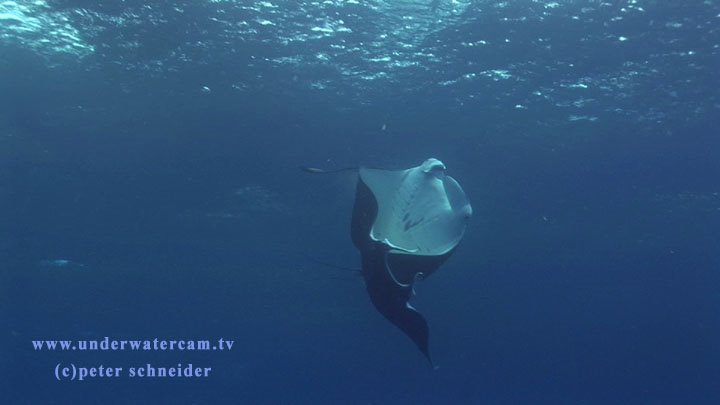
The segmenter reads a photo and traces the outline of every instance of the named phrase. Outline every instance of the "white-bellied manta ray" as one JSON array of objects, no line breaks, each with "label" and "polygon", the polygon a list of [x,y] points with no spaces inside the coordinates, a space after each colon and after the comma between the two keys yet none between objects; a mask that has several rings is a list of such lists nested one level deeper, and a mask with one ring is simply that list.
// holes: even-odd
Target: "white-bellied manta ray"
[{"label": "white-bellied manta ray", "polygon": [[457,181],[445,174],[446,166],[439,160],[430,158],[418,166],[403,170],[391,170],[368,168],[351,168],[328,171],[312,168],[302,168],[309,173],[331,173],[347,170],[358,170],[358,180],[351,224],[351,240],[361,254],[361,269],[368,293],[374,306],[383,316],[407,335],[432,364],[429,349],[429,330],[426,319],[408,303],[414,293],[413,285],[416,280],[427,277],[450,257],[462,238],[472,211],[469,201]]}]

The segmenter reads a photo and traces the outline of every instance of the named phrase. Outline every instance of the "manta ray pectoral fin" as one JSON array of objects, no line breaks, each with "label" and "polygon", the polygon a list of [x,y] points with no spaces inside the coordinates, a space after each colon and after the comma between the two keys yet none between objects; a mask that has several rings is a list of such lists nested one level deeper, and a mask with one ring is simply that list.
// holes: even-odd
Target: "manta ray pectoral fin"
[{"label": "manta ray pectoral fin", "polygon": [[378,311],[389,321],[397,327],[409,337],[433,366],[433,364],[429,351],[429,327],[424,317],[408,303],[412,290],[412,286],[402,286],[387,278],[377,278],[367,282],[367,289],[373,304]]}]

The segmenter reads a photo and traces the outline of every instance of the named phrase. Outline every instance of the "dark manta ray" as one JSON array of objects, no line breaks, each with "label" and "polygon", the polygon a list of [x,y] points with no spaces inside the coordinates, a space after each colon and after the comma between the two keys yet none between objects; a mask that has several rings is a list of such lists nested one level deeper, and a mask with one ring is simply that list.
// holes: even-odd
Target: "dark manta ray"
[{"label": "dark manta ray", "polygon": [[[371,301],[380,313],[412,339],[424,355],[431,361],[428,344],[429,331],[426,319],[408,303],[414,293],[413,284],[417,279],[427,277],[451,256],[463,236],[472,209],[460,185],[451,177],[445,174],[446,165],[432,157],[419,166],[404,170],[393,171],[380,169],[360,168],[352,217],[351,232],[352,241],[361,253],[362,263],[362,273]],[[317,169],[305,168],[309,173],[331,173]]]}]

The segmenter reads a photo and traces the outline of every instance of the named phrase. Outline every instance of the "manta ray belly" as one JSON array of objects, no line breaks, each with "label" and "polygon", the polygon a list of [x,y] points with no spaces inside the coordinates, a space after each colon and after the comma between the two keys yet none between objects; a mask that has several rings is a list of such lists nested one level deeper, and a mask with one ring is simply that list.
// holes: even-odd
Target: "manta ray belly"
[{"label": "manta ray belly", "polygon": [[360,168],[360,177],[375,197],[378,207],[378,212],[370,232],[371,239],[383,243],[398,253],[428,256],[444,255],[458,245],[463,236],[466,225],[472,211],[464,192],[458,183],[451,177],[444,174],[445,166],[438,159],[429,159],[421,165],[407,170],[393,171]]}]

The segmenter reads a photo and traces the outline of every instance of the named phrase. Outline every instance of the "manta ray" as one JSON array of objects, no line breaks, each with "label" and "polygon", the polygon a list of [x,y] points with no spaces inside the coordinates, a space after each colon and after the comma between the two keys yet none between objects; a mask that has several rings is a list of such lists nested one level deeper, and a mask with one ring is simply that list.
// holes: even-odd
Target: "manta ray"
[{"label": "manta ray", "polygon": [[429,349],[429,329],[426,319],[408,302],[414,294],[413,285],[417,280],[428,277],[452,255],[462,238],[473,210],[460,184],[446,173],[446,166],[438,159],[430,158],[418,166],[403,170],[389,170],[373,168],[347,168],[329,171],[304,167],[305,171],[312,173],[333,173],[349,170],[357,170],[358,176],[350,231],[352,242],[361,254],[361,271],[370,300],[379,313],[408,336],[432,365]]}]

